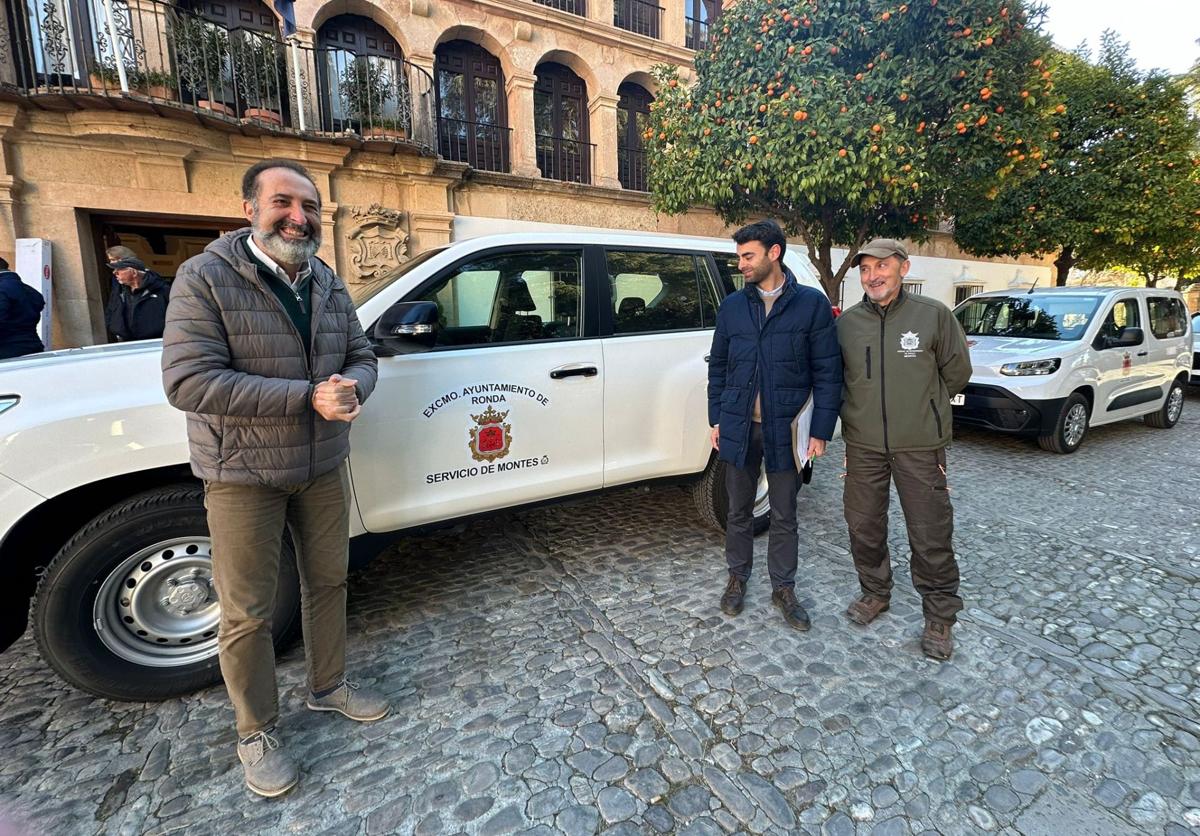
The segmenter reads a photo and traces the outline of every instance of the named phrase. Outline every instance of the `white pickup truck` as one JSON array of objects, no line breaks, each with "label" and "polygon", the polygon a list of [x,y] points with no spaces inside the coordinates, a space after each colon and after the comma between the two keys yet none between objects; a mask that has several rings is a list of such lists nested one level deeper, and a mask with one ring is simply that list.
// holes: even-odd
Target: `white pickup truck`
[{"label": "white pickup truck", "polygon": [[[719,301],[742,285],[732,241],[609,232],[537,233],[480,237],[424,252],[405,264],[401,273],[360,300],[359,315],[379,354],[379,384],[352,429],[352,560],[359,566],[383,548],[379,537],[508,508],[652,480],[690,480],[701,516],[720,527],[726,514],[722,467],[713,459],[707,419],[705,363]],[[26,608],[42,656],[63,678],[83,690],[113,699],[148,700],[186,692],[218,680],[216,634],[220,607],[211,583],[210,547],[200,485],[189,472],[184,416],[166,403],[161,382],[159,340],[54,352],[0,363],[0,585],[11,634],[24,628]],[[284,559],[274,623],[276,641],[283,643],[298,630],[298,588],[294,561]],[[820,287],[801,258],[789,251],[784,261],[804,284]],[[755,512],[761,530],[768,514],[764,478]]]}]

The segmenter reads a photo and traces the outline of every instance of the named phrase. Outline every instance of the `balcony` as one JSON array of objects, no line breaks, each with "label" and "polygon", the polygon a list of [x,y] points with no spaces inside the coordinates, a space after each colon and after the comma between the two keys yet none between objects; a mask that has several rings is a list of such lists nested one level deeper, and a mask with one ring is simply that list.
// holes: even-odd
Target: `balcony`
[{"label": "balcony", "polygon": [[480,170],[506,173],[510,171],[509,153],[511,128],[491,124],[465,121],[442,116],[438,120],[438,153],[443,159],[467,163],[473,168]]},{"label": "balcony", "polygon": [[645,0],[615,0],[614,7],[614,25],[619,28],[655,39],[661,39],[661,27],[663,8],[652,2]]},{"label": "balcony", "polygon": [[645,151],[622,146],[618,146],[618,177],[622,187],[627,190],[648,191],[648,178],[647,157]]},{"label": "balcony", "polygon": [[590,183],[591,163],[595,148],[593,144],[546,135],[538,134],[536,138],[536,156],[537,164],[543,178],[585,184]]},{"label": "balcony", "polygon": [[687,17],[685,20],[685,44],[686,48],[694,50],[701,50],[707,47],[709,38],[709,23],[692,17]]},{"label": "balcony", "polygon": [[582,17],[586,17],[587,13],[586,6],[586,0],[534,0],[539,4]]},{"label": "balcony", "polygon": [[163,116],[199,117],[207,125],[234,130],[312,135],[378,142],[403,142],[430,150],[435,148],[432,77],[406,60],[359,56],[344,49],[319,49],[281,41],[274,33],[221,26],[186,9],[154,0],[4,0],[9,28],[0,61],[0,89],[45,109],[62,110],[96,107],[153,112]]}]

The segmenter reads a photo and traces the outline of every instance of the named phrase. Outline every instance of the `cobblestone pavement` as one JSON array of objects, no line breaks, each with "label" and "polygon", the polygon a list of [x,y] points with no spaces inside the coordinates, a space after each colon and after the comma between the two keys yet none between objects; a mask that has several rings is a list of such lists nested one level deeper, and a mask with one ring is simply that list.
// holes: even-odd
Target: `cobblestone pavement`
[{"label": "cobblestone pavement", "polygon": [[892,611],[867,628],[851,626],[840,614],[856,588],[840,506],[840,443],[802,494],[800,598],[814,616],[810,634],[791,632],[771,606],[765,571],[755,572],[745,613],[731,620],[716,609],[724,578],[721,537],[697,523],[682,489],[636,490],[473,523],[464,530],[404,541],[351,581],[352,672],[391,696],[395,714],[369,727],[303,710],[303,653],[293,647],[279,666],[285,706],[280,732],[303,763],[302,784],[287,798],[268,802],[246,792],[236,765],[231,711],[221,688],[155,705],[112,704],[70,690],[47,672],[27,636],[0,658],[0,805],[43,833],[623,833],[798,832],[840,834],[966,833],[1181,834],[1200,831],[1200,443],[1200,393],[1191,392],[1180,427],[1163,432],[1134,421],[1095,430],[1073,457],[1043,453],[1032,443],[964,430],[949,455],[966,609],[953,662],[938,665],[920,656],[920,603],[908,583],[904,529],[896,512],[891,537],[899,577]]}]

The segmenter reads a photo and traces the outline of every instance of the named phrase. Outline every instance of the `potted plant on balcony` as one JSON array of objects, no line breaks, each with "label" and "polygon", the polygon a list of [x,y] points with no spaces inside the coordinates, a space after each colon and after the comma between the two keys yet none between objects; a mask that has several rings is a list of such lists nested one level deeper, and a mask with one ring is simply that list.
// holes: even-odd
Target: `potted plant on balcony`
[{"label": "potted plant on balcony", "polygon": [[[154,70],[143,70],[126,68],[126,76],[130,91],[148,97],[169,100],[177,100],[177,81],[175,76],[169,72]],[[90,75],[90,82],[92,90],[98,90],[108,93],[120,93],[120,78],[116,66],[110,61],[92,63]]]},{"label": "potted plant on balcony", "polygon": [[228,85],[230,78],[230,51],[228,34],[225,30],[186,12],[176,14],[173,23],[171,36],[174,47],[179,80],[183,88],[189,91],[197,107],[227,116],[236,116],[235,111],[216,99]]},{"label": "potted plant on balcony", "polygon": [[286,64],[282,45],[270,37],[250,32],[242,32],[230,42],[235,82],[242,106],[243,121],[254,120],[274,126],[282,126],[283,86],[286,82]]},{"label": "potted plant on balcony", "polygon": [[354,123],[357,131],[365,138],[400,140],[408,138],[407,125],[396,114],[396,108],[387,106],[388,102],[396,101],[403,88],[403,79],[394,81],[385,62],[358,58],[347,65],[340,78],[340,93],[347,114]]}]

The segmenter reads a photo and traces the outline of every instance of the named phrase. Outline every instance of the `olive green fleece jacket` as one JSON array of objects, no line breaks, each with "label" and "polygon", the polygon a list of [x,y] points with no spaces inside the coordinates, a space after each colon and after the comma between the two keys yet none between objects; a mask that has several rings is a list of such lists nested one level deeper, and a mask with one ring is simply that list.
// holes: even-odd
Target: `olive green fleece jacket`
[{"label": "olive green fleece jacket", "polygon": [[938,301],[901,291],[897,299],[884,309],[865,298],[838,317],[837,328],[844,366],[843,406],[840,413],[844,442],[878,452],[932,451],[948,445],[952,434],[951,397],[961,391],[970,379],[972,368],[965,334],[950,309]]}]

